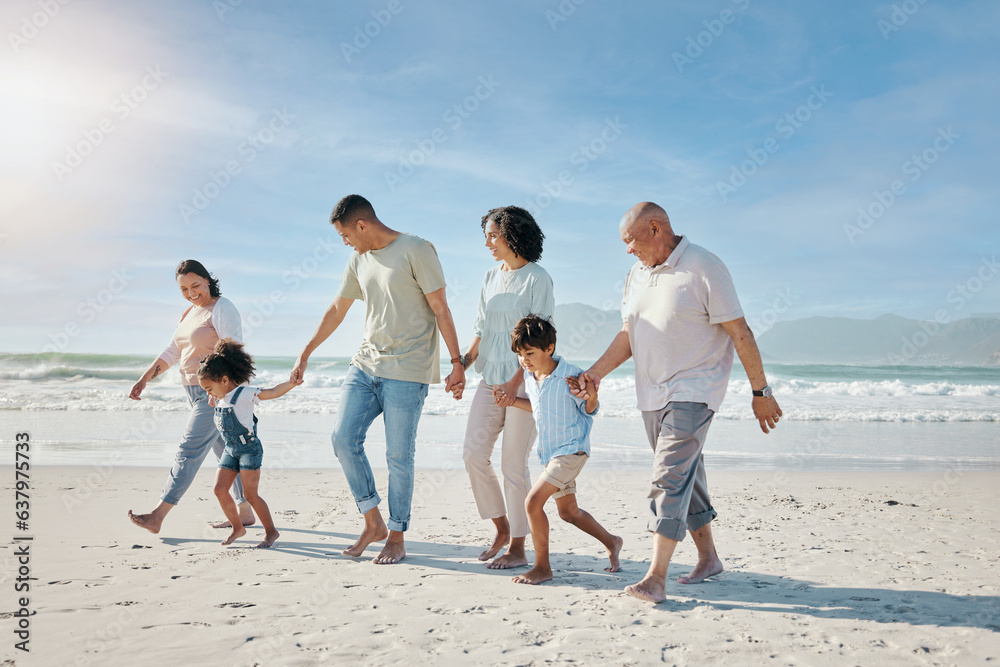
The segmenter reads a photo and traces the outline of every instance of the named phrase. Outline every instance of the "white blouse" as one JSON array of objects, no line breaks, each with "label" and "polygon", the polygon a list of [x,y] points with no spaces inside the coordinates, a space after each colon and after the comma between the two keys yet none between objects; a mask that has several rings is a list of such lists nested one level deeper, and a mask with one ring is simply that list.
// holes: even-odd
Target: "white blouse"
[{"label": "white blouse", "polygon": [[474,327],[474,334],[481,339],[475,370],[481,374],[487,384],[495,385],[509,381],[519,368],[516,354],[511,349],[511,332],[518,321],[526,315],[533,314],[552,319],[554,312],[553,282],[548,273],[536,263],[530,262],[515,271],[501,271],[502,263],[492,268],[486,273],[481,291],[478,312]]}]

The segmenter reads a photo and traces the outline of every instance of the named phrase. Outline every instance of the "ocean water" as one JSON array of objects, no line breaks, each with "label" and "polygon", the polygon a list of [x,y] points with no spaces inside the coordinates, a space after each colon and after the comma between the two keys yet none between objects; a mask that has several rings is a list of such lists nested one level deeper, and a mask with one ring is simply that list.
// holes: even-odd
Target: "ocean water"
[{"label": "ocean water", "polygon": [[[1000,368],[768,364],[766,371],[785,416],[771,435],[762,434],[750,411],[750,387],[740,366],[734,367],[726,399],[711,428],[705,456],[713,467],[740,469],[1000,469]],[[102,465],[168,465],[187,416],[187,402],[175,369],[148,385],[140,402],[127,399],[128,391],[152,359],[132,356],[52,354],[0,354],[0,442],[12,442],[14,433],[28,430],[35,445],[35,464]],[[280,399],[264,402],[258,410],[266,466],[337,467],[328,438],[349,358],[311,359],[304,385]],[[628,363],[605,379],[601,386],[601,409],[594,422],[592,466],[628,470],[649,470],[649,447],[635,403],[632,369]],[[434,384],[425,403],[418,438],[418,466],[438,468],[462,468],[461,448],[472,391],[479,378],[470,372],[466,397],[458,402]],[[288,378],[293,358],[257,358],[258,377],[251,384],[269,387]],[[373,466],[382,463],[383,438],[378,421],[368,439]],[[588,360],[573,360],[584,368]],[[442,376],[451,369],[443,363]]]}]

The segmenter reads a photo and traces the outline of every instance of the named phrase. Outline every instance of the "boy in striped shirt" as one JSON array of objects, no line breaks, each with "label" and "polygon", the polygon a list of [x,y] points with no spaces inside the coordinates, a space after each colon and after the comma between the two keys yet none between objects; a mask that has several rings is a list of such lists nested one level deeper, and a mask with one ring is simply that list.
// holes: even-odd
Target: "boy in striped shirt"
[{"label": "boy in striped shirt", "polygon": [[511,578],[514,583],[537,584],[553,579],[549,558],[549,523],[542,507],[551,496],[555,499],[560,518],[598,539],[607,549],[610,564],[604,571],[614,572],[619,569],[619,556],[623,540],[607,531],[587,512],[578,507],[576,499],[576,479],[589,456],[590,446],[589,438],[594,414],[598,408],[597,390],[588,384],[588,395],[586,399],[572,395],[566,378],[577,378],[582,370],[555,355],[556,332],[550,321],[530,314],[518,322],[512,333],[512,348],[524,370],[525,390],[528,398],[516,398],[513,406],[532,412],[536,424],[538,452],[545,469],[528,494],[525,504],[535,553],[535,564],[528,572]]}]

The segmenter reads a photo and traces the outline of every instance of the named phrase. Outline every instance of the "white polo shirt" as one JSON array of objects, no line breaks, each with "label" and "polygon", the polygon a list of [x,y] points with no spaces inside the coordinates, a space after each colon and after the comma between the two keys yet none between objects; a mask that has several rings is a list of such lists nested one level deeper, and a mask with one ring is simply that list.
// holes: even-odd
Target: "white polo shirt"
[{"label": "white polo shirt", "polygon": [[634,364],[638,408],[643,411],[657,411],[671,401],[705,402],[710,409],[717,412],[725,396],[733,360],[734,347],[731,339],[720,324],[743,317],[743,313],[729,272],[718,257],[683,238],[664,263],[654,267],[645,267],[638,261],[628,272],[623,292],[622,317],[627,324]]}]

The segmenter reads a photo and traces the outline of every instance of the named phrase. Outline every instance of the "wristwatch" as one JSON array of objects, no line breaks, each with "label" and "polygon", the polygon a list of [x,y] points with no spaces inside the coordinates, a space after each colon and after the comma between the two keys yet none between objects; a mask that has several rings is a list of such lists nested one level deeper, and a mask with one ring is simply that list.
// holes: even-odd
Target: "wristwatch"
[{"label": "wristwatch", "polygon": [[759,397],[770,398],[772,395],[772,389],[770,386],[766,386],[759,390],[753,390],[752,392],[753,396]]}]

